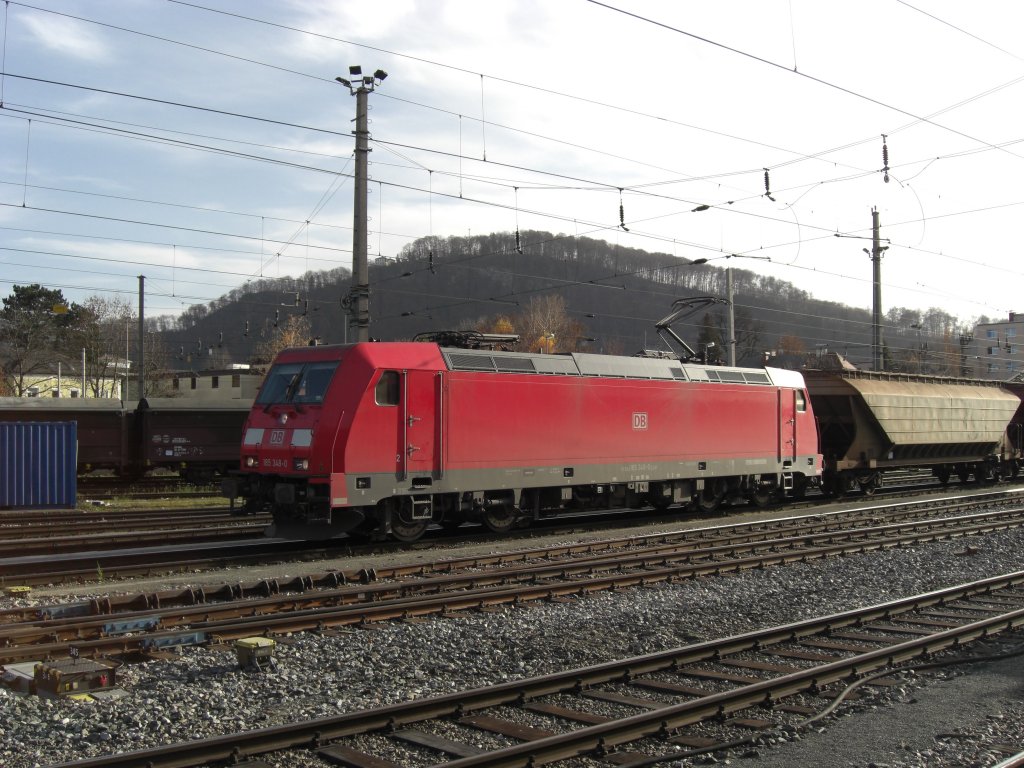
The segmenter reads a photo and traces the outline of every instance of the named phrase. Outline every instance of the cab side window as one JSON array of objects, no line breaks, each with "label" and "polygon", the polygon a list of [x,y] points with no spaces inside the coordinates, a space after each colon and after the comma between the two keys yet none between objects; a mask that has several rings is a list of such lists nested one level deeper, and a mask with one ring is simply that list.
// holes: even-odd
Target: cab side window
[{"label": "cab side window", "polygon": [[399,385],[400,379],[398,371],[383,371],[375,389],[375,398],[376,404],[386,406],[395,406],[399,404]]},{"label": "cab side window", "polygon": [[805,394],[803,390],[796,390],[796,412],[806,412],[806,398]]}]

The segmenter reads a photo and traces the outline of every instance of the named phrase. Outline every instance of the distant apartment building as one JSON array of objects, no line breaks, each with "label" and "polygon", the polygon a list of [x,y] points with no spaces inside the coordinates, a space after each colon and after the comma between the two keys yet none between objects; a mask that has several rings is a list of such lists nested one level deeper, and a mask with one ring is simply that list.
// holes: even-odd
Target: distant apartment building
[{"label": "distant apartment building", "polygon": [[227,368],[198,371],[174,372],[167,376],[170,381],[169,395],[173,397],[192,398],[207,400],[253,399],[262,383],[264,372],[252,369],[247,365],[234,365]]},{"label": "distant apartment building", "polygon": [[24,382],[23,397],[62,397],[67,398],[90,397],[120,399],[124,384],[124,374],[103,376],[85,381],[84,391],[81,372],[72,366],[57,364],[49,365],[26,376]]},{"label": "distant apartment building", "polygon": [[1024,313],[1010,312],[1007,320],[996,322],[980,324],[975,327],[973,337],[965,340],[962,346],[965,373],[975,378],[991,380],[1005,380],[1024,374]]}]

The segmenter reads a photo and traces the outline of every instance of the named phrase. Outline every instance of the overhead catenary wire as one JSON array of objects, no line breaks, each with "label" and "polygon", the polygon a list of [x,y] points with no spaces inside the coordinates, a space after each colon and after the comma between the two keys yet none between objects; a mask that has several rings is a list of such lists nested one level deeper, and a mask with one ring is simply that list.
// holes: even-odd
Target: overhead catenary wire
[{"label": "overhead catenary wire", "polygon": [[[623,222],[623,216],[620,215],[620,224],[624,223]],[[433,198],[433,194],[431,189],[430,193],[430,197],[431,199]],[[460,163],[461,161],[461,153],[462,155],[461,151],[459,154],[460,158]],[[620,190],[621,192],[621,187]],[[287,242],[286,240],[285,242]],[[877,137],[877,134],[876,135]],[[517,228],[518,230],[518,227]]]}]

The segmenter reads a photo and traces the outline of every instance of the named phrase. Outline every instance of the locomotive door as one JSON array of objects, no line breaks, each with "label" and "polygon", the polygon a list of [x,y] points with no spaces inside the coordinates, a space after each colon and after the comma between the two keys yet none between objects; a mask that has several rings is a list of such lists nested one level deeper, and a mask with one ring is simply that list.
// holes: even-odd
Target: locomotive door
[{"label": "locomotive door", "polygon": [[797,455],[797,398],[798,392],[794,390],[779,390],[779,417],[780,421],[779,430],[780,441],[779,450],[779,456],[781,461],[795,462]]},{"label": "locomotive door", "polygon": [[403,425],[403,450],[407,477],[428,477],[432,479],[440,477],[440,461],[441,457],[440,438],[441,421],[440,404],[441,378],[439,372],[410,370],[404,373],[402,405]]}]

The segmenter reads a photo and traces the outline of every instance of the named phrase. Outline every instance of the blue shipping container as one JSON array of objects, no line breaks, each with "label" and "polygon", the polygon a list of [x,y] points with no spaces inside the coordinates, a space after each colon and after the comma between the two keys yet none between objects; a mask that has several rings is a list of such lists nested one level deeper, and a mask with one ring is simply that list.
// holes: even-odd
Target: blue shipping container
[{"label": "blue shipping container", "polygon": [[77,500],[77,422],[5,422],[0,424],[0,508],[74,507]]}]

